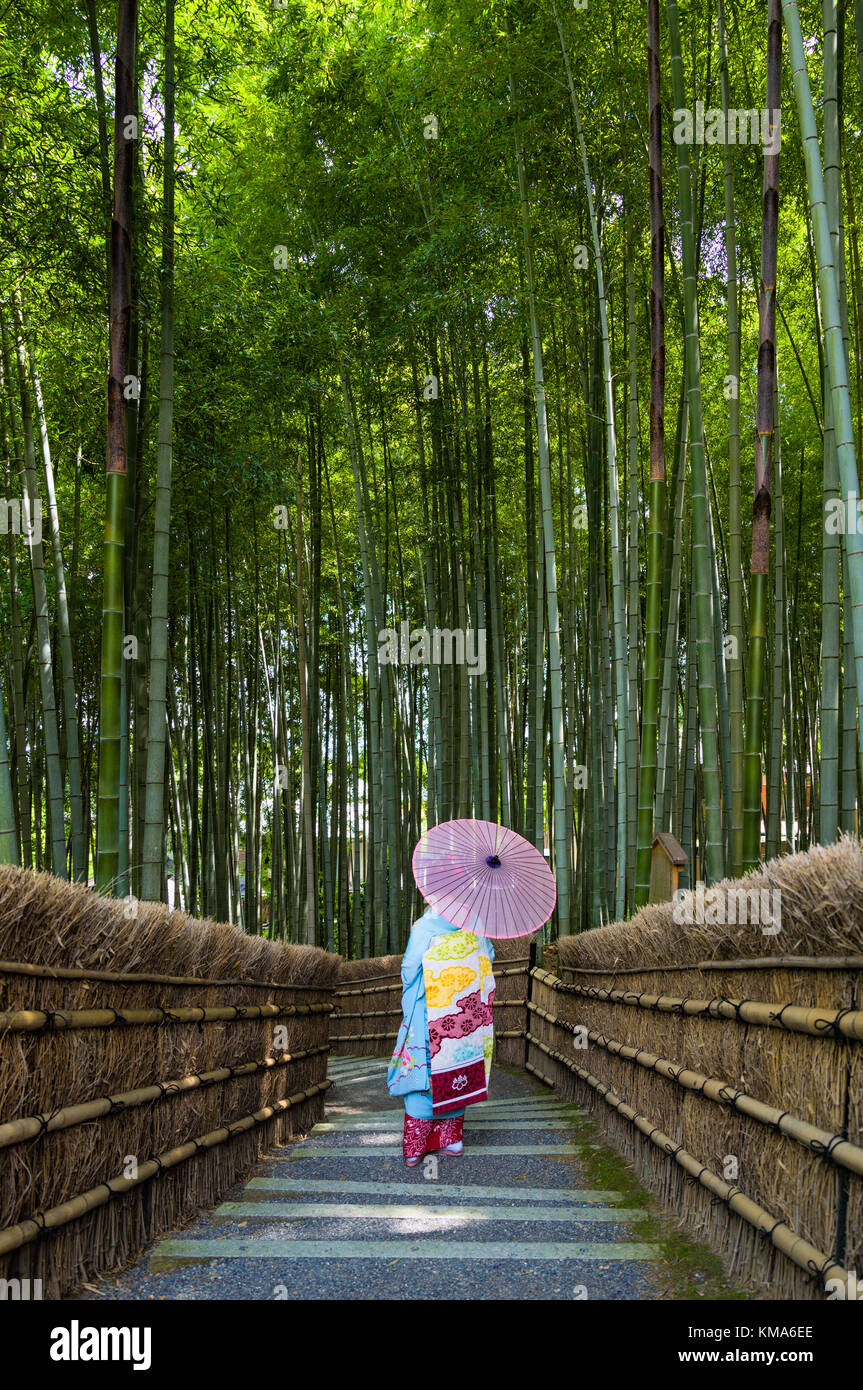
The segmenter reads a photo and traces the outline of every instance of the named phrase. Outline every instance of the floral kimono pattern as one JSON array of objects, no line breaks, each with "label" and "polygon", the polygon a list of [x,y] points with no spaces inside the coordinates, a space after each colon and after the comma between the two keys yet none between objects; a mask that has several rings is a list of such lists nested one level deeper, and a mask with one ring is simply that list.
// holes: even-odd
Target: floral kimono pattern
[{"label": "floral kimono pattern", "polygon": [[486,1099],[493,1040],[493,1005],[494,983],[487,943],[468,931],[436,937],[422,958],[427,1012],[433,1112],[437,1115]]},{"label": "floral kimono pattern", "polygon": [[[470,1050],[474,1080],[477,1073],[476,1062],[482,1057],[486,1080],[491,1067],[492,1047],[491,1006],[494,989],[492,970],[493,948],[490,942],[461,931],[429,908],[413,926],[402,964],[402,1021],[388,1070],[387,1083],[390,1094],[404,1098],[406,1112],[404,1124],[404,1157],[413,1161],[434,1150],[445,1149],[461,1140],[463,1092],[480,1088],[468,1084],[449,1086],[449,1101],[438,1108],[433,1105],[433,1072],[440,1072],[438,1084],[439,1100],[446,1089],[446,1062],[459,1067],[450,1075],[453,1082],[464,1071],[468,1053],[454,1055],[460,1046]],[[429,968],[432,1019],[434,1023],[434,1059],[426,994],[426,964]],[[467,976],[470,969],[479,979],[479,1009],[473,1000],[460,1010],[458,1005],[477,989],[474,979]],[[454,941],[453,954],[435,952],[435,947],[443,941]],[[478,1018],[482,1032],[482,1050],[473,1036]],[[475,1022],[468,1032],[462,1032],[469,1016]],[[458,973],[444,976],[451,969]]]}]

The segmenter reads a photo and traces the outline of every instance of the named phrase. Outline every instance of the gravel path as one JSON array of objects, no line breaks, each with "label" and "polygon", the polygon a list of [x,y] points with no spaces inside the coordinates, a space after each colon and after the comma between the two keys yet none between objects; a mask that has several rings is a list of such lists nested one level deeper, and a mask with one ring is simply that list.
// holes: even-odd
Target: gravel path
[{"label": "gravel path", "polygon": [[88,1296],[115,1299],[301,1299],[648,1299],[655,1296],[655,1273],[662,1251],[638,1237],[645,1210],[625,1207],[621,1193],[590,1189],[582,1156],[597,1145],[597,1133],[576,1106],[565,1105],[528,1077],[494,1068],[488,1102],[468,1109],[465,1122],[465,1154],[461,1159],[444,1155],[407,1170],[401,1156],[402,1103],[387,1096],[385,1059],[336,1058],[331,1061],[326,1117],[304,1140],[276,1149],[214,1210],[203,1214]]}]

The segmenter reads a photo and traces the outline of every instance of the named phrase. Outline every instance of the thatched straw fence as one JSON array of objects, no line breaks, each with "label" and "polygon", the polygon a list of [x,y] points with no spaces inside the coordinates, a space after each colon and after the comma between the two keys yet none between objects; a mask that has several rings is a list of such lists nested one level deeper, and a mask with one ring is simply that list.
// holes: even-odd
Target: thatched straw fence
[{"label": "thatched straw fence", "polygon": [[401,1018],[401,955],[384,956],[343,962],[338,976],[334,997],[334,1010],[329,1024],[332,1056],[389,1056],[393,1049]]},{"label": "thatched straw fence", "polygon": [[[331,1022],[331,1042],[333,1055],[390,1056],[393,1049],[401,1020],[401,955],[344,962],[340,972],[335,997],[336,1005]],[[494,973],[496,985],[494,1005],[495,1060],[502,1064],[522,1065],[524,1060],[526,991],[529,959],[529,938],[511,941],[495,941]]]},{"label": "thatched straw fence", "polygon": [[317,949],[275,944],[212,921],[199,922],[159,905],[140,903],[133,917],[128,906],[49,876],[0,867],[0,1277],[42,1279],[44,1297],[58,1297],[97,1273],[121,1267],[157,1236],[218,1201],[268,1145],[309,1129],[323,1114],[332,990],[341,960]]},{"label": "thatched straw fence", "polygon": [[749,879],[723,883],[704,916],[741,903],[727,891],[740,886],[782,894],[760,903],[780,906],[778,934],[763,934],[764,919],[743,925],[675,922],[673,904],[647,907],[631,921],[558,940],[561,980],[536,970],[532,982],[528,1067],[562,1093],[592,1106],[612,1142],[632,1160],[641,1178],[687,1226],[725,1256],[732,1276],[756,1284],[773,1298],[819,1297],[827,1282],[863,1265],[863,846],[847,838],[836,845],[773,861]]}]

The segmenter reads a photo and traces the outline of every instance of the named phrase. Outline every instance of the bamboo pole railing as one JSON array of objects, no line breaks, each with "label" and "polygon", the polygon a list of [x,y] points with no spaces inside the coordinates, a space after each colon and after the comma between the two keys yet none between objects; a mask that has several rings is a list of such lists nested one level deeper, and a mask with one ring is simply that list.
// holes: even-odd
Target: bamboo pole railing
[{"label": "bamboo pole railing", "polygon": [[344,989],[338,988],[337,993],[339,998],[346,997],[358,997],[381,993],[391,992],[395,987],[392,985],[376,985],[354,989]]},{"label": "bamboo pole railing", "polygon": [[800,1007],[789,1003],[773,1004],[749,1000],[732,1000],[722,997],[707,999],[667,996],[562,983],[546,971],[538,971],[536,977],[544,982],[553,981],[557,987],[567,992],[593,1001],[624,1004],[628,1006],[691,1017],[701,1017],[732,1020],[742,1024],[781,1028],[789,1032],[863,1040],[863,1011],[849,1008],[836,1010]]},{"label": "bamboo pole railing", "polygon": [[165,1007],[120,1009],[114,1008],[83,1010],[22,1010],[0,1013],[0,1035],[5,1031],[24,1033],[97,1028],[103,1029],[128,1026],[250,1021],[331,1013],[335,1005],[329,1004],[300,1005],[256,1004],[201,1007]]},{"label": "bamboo pole railing", "polygon": [[318,1047],[221,1068],[202,1073],[193,1073],[173,1081],[159,1082],[133,1090],[62,1108],[54,1111],[21,1118],[0,1125],[0,1149],[45,1134],[67,1129],[109,1114],[114,1115],[126,1110],[167,1100],[200,1088],[204,1088],[287,1065],[329,1052],[330,1048],[328,1043]]},{"label": "bamboo pole railing", "polygon": [[[608,1086],[562,1053],[552,1048],[530,1033],[529,1041],[559,1064],[566,1067],[600,1096],[606,1104],[640,1131],[646,1139],[682,1168],[689,1177],[704,1188],[807,1274],[817,1277],[822,1287],[830,1280],[840,1280],[848,1287],[851,1274],[830,1256],[819,1250],[752,1200],[739,1188],[725,1181],[662,1131],[647,1117],[638,1113]],[[548,1079],[528,1062],[526,1068],[548,1084]]]},{"label": "bamboo pole railing", "polygon": [[201,1152],[215,1148],[248,1131],[271,1120],[328,1089],[333,1082],[328,1079],[300,1092],[168,1150],[140,1164],[134,1176],[116,1176],[61,1204],[0,1231],[0,1256],[4,1256],[38,1239],[44,1234],[56,1230],[123,1195],[160,1174],[190,1160]]},{"label": "bamboo pole railing", "polygon": [[[372,986],[346,986],[336,985],[336,991],[339,995],[362,994],[376,992],[395,987],[390,985],[382,985],[379,983]],[[378,982],[386,980],[396,981],[400,981],[401,977],[400,972],[393,972],[386,974],[372,977]]]},{"label": "bamboo pole railing", "polygon": [[[849,1142],[843,1135],[830,1132],[760,1101],[740,1089],[695,1070],[670,1062],[643,1049],[630,1046],[591,1029],[584,1032],[588,1040],[610,1053],[663,1076],[683,1089],[695,1092],[717,1103],[728,1106],[793,1139],[818,1156],[863,1176],[863,1149]],[[528,1009],[549,1023],[570,1032],[571,1026],[536,1004],[530,1003]],[[528,1039],[543,1050],[543,1045],[531,1034]]]}]

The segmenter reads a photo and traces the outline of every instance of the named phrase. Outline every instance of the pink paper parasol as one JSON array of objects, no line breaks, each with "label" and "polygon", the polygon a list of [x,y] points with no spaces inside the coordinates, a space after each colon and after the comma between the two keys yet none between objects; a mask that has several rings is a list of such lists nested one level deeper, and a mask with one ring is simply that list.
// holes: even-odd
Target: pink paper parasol
[{"label": "pink paper parasol", "polygon": [[417,886],[425,898],[440,915],[457,927],[494,939],[518,937],[535,931],[550,918],[556,899],[556,886],[553,874],[542,855],[527,840],[508,828],[484,820],[463,819],[444,822],[426,831],[414,850],[412,865]]}]

